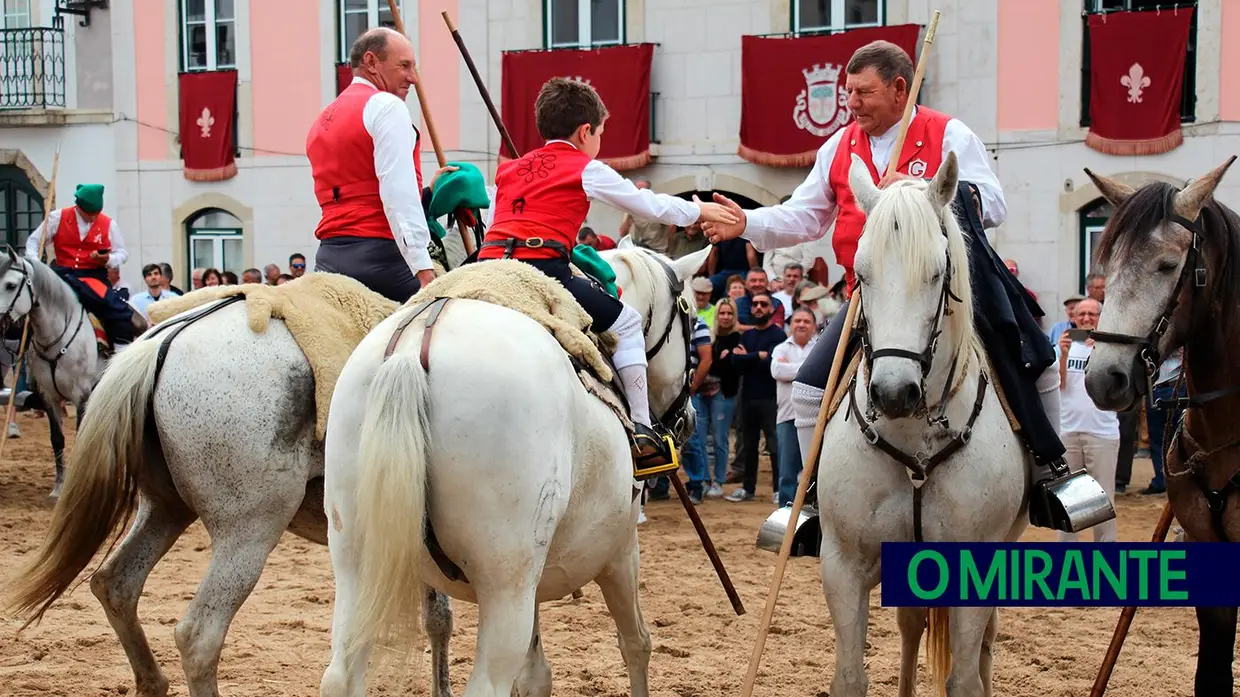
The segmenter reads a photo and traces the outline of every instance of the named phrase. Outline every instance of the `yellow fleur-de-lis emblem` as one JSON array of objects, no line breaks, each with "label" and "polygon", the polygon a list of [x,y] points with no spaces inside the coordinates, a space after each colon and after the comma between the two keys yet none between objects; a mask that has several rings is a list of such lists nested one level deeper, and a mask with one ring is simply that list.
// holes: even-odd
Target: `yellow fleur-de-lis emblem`
[{"label": "yellow fleur-de-lis emblem", "polygon": [[215,120],[211,114],[209,108],[204,107],[202,114],[196,122],[201,129],[201,138],[209,138],[211,134],[211,126],[215,124]]}]

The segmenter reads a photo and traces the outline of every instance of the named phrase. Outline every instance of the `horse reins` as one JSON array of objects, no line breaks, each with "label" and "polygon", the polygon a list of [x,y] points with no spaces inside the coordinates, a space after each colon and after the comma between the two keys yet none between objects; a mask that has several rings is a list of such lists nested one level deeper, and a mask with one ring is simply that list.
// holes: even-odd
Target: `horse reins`
[{"label": "horse reins", "polygon": [[[913,455],[907,454],[882,437],[874,427],[878,417],[871,384],[866,387],[869,392],[866,414],[861,413],[856,395],[858,374],[854,373],[849,384],[849,414],[855,419],[866,441],[884,452],[910,471],[913,485],[913,521],[915,542],[922,542],[922,487],[932,471],[970,442],[973,428],[984,404],[988,380],[985,371],[981,370],[974,404],[966,425],[935,454],[920,449]],[[858,309],[857,329],[865,358],[867,381],[873,376],[873,360],[884,357],[898,357],[917,361],[921,367],[919,402],[911,416],[926,419],[928,426],[941,426],[950,429],[946,413],[949,399],[954,392],[953,385],[961,356],[954,354],[935,415],[931,416],[932,407],[926,401],[926,383],[943,329],[944,319],[953,314],[951,302],[963,303],[950,289],[952,277],[952,258],[947,249],[945,270],[942,277],[939,304],[926,348],[920,353],[898,348],[872,349],[863,303]],[[947,237],[946,226],[940,221],[942,234]],[[858,303],[862,295],[858,289]]]},{"label": "horse reins", "polygon": [[[1183,268],[1165,308],[1146,337],[1093,330],[1090,335],[1095,342],[1134,345],[1140,347],[1133,365],[1145,378],[1134,386],[1137,396],[1124,411],[1133,410],[1142,397],[1148,397],[1148,408],[1162,410],[1177,407],[1184,412],[1173,427],[1169,420],[1164,429],[1164,470],[1167,478],[1191,477],[1200,490],[1211,513],[1211,521],[1215,532],[1222,541],[1229,541],[1223,519],[1227,501],[1231,494],[1240,491],[1240,471],[1234,473],[1220,489],[1210,488],[1202,465],[1214,455],[1240,445],[1240,437],[1208,451],[1190,435],[1185,424],[1187,410],[1201,407],[1216,399],[1240,391],[1240,385],[1222,388],[1197,396],[1174,397],[1186,382],[1188,352],[1187,339],[1185,343],[1181,371],[1170,399],[1153,399],[1154,384],[1162,363],[1159,344],[1172,323],[1172,317],[1179,304],[1180,296],[1191,274],[1193,281],[1189,291],[1190,321],[1197,313],[1197,289],[1207,286],[1208,274],[1204,264],[1202,214],[1192,221],[1174,212],[1167,219],[1185,228],[1192,236]],[[1165,455],[1172,446],[1180,455],[1186,469],[1176,473],[1169,472]],[[1187,456],[1186,445],[1196,452]]]},{"label": "horse reins", "polygon": [[[83,326],[85,315],[85,308],[79,302],[79,312],[78,321],[73,333],[52,358],[47,355],[48,350],[61,343],[68,331],[72,320],[67,320],[61,333],[50,345],[40,347],[31,335],[30,340],[37,356],[49,364],[53,391],[63,400],[69,400],[59,389],[56,378],[56,370],[60,359],[64,357]],[[16,270],[22,278],[21,283],[3,316],[6,329],[14,320],[11,314],[23,290],[27,291],[31,299],[31,308],[26,314],[26,321],[30,322],[29,315],[41,305],[34,291],[34,286],[30,279],[30,273],[22,260],[15,259],[15,268],[11,265],[10,270]],[[18,357],[10,352],[14,360]]]}]

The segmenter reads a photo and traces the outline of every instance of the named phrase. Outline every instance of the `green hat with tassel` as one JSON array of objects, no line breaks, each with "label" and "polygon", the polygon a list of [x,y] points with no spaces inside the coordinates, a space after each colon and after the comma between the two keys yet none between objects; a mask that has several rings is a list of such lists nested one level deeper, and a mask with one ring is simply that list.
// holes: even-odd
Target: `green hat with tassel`
[{"label": "green hat with tassel", "polygon": [[88,213],[99,213],[103,207],[103,200],[104,186],[96,184],[80,184],[76,187],[75,194],[75,203]]},{"label": "green hat with tassel", "polygon": [[485,180],[481,171],[474,164],[463,162],[449,162],[448,165],[458,167],[457,171],[445,172],[438,177],[434,184],[432,196],[427,214],[428,227],[437,239],[443,239],[447,232],[437,220],[461,208],[473,211],[478,217],[480,209],[489,208],[491,203],[486,190]]}]

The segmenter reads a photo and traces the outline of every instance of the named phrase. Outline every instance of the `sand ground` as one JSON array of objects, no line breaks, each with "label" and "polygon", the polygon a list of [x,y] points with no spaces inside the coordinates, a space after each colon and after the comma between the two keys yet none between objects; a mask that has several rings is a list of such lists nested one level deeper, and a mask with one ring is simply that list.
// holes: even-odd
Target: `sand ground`
[{"label": "sand ground", "polygon": [[[740,692],[777,555],[755,548],[756,531],[773,508],[768,487],[760,489],[757,501],[740,505],[710,499],[699,509],[749,613],[736,617],[677,498],[647,505],[648,522],[639,528],[642,551],[642,608],[654,641],[649,684],[655,697],[706,697]],[[314,696],[328,659],[333,591],[328,550],[287,534],[273,554],[259,584],[232,624],[220,665],[220,693],[230,697]],[[133,677],[117,640],[89,586],[82,584],[56,604],[40,625],[16,636],[17,621],[0,617],[0,696],[79,697],[133,694]],[[994,666],[995,694],[1016,697],[1078,697],[1088,694],[1119,614],[1119,609],[1014,609],[1003,610]],[[755,691],[757,697],[828,694],[833,667],[833,634],[814,558],[795,558],[789,563]],[[628,682],[611,621],[597,587],[590,585],[581,599],[547,603],[542,612],[543,642],[554,676],[553,695],[627,696]],[[48,521],[52,468],[45,420],[20,414],[23,438],[8,441],[0,467],[0,589],[41,539]],[[1197,633],[1191,608],[1139,610],[1107,693],[1115,697],[1184,696],[1191,695]],[[195,523],[156,568],[146,586],[138,612],[175,696],[188,695],[172,633],[205,570],[212,547],[201,524]],[[893,609],[880,607],[878,591],[872,595],[867,660],[871,695],[894,695],[900,653]],[[471,670],[477,617],[475,606],[454,602],[456,617],[451,656],[454,690],[459,696]],[[1165,499],[1128,494],[1118,500],[1120,539],[1148,540]],[[371,681],[370,695],[429,694],[425,660],[401,676],[383,668]],[[1143,488],[1151,473],[1149,460],[1136,462],[1132,490]],[[919,694],[931,694],[923,659]],[[1026,539],[1051,539],[1049,530],[1031,529]]]}]

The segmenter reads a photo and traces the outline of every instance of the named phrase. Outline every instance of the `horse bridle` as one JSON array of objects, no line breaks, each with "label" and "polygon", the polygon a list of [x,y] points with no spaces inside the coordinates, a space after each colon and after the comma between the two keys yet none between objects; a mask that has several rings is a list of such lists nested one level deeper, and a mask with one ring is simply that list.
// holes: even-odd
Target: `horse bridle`
[{"label": "horse bridle", "polygon": [[[920,391],[920,401],[912,416],[919,418],[928,416],[929,408],[927,397],[926,383],[943,329],[944,318],[953,314],[949,301],[962,302],[951,290],[952,272],[952,262],[950,250],[946,250],[946,265],[941,281],[940,297],[931,333],[925,349],[920,353],[898,348],[872,348],[869,335],[869,328],[863,302],[859,309],[856,329],[860,337],[868,376],[873,374],[873,360],[884,357],[910,358],[921,366]],[[945,414],[947,401],[958,366],[958,356],[953,361],[941,396],[937,415],[927,420],[930,425],[946,424]],[[867,416],[872,421],[877,418],[874,395],[871,391],[867,409]],[[940,223],[943,234],[947,238],[946,228]],[[858,302],[862,299],[858,289]]]},{"label": "horse bridle", "polygon": [[[1195,222],[1173,213],[1167,220],[1178,224],[1191,232],[1192,237],[1183,268],[1165,308],[1148,334],[1141,336],[1092,330],[1089,336],[1097,343],[1108,343],[1134,345],[1140,347],[1134,359],[1134,372],[1144,375],[1145,379],[1134,384],[1136,396],[1131,404],[1124,411],[1132,410],[1143,397],[1152,397],[1154,384],[1162,362],[1159,344],[1172,323],[1172,317],[1179,304],[1179,297],[1190,276],[1193,276],[1193,288],[1204,288],[1207,282],[1207,271],[1204,265],[1204,255],[1201,249],[1201,239],[1204,234],[1200,221],[1200,214]],[[1207,401],[1240,388],[1228,388],[1203,396]]]},{"label": "horse bridle", "polygon": [[[66,322],[60,336],[48,346],[40,348],[31,335],[30,341],[37,355],[49,364],[53,391],[60,397],[65,398],[64,394],[60,391],[56,379],[56,370],[59,360],[66,355],[69,347],[79,334],[85,319],[85,309],[79,303],[79,314],[78,321],[73,333],[54,356],[49,358],[47,354],[48,349],[60,344],[69,330],[70,322]],[[11,314],[23,291],[27,291],[31,299],[31,309],[24,315],[25,322],[30,322],[30,314],[41,305],[34,291],[34,286],[30,279],[30,273],[25,263],[14,255],[9,255],[13,263],[9,270],[16,271],[21,277],[21,282],[12,300],[0,318],[0,323],[6,331],[15,320]],[[15,353],[12,358],[17,359]]]},{"label": "horse bridle", "polygon": [[[690,344],[694,314],[688,300],[683,296],[684,284],[678,277],[673,268],[655,254],[647,254],[661,266],[668,280],[674,304],[661,334],[652,347],[646,349],[646,358],[648,362],[658,354],[670,338],[674,323],[679,317],[686,351],[686,367],[684,380],[680,392],[658,420],[658,424],[671,435],[679,447],[690,434],[680,433],[687,426],[690,391],[693,370],[690,355],[692,348]],[[643,336],[648,336],[653,320],[653,306],[643,325]]]}]

